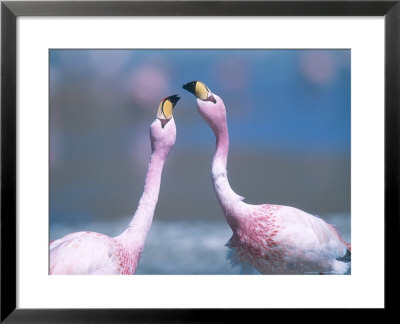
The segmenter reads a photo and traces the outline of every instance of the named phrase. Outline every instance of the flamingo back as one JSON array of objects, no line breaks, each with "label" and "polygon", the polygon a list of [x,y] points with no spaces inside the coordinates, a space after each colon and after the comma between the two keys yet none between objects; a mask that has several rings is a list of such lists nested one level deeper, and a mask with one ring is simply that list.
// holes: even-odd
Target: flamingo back
[{"label": "flamingo back", "polygon": [[246,205],[240,209],[244,214],[227,245],[236,251],[230,254],[232,262],[236,260],[249,263],[257,270],[262,273],[288,274],[307,273],[345,273],[349,266],[347,258],[349,249],[347,244],[333,227],[317,217],[292,207],[266,204],[262,205]]},{"label": "flamingo back", "polygon": [[66,275],[79,274],[118,274],[116,252],[118,248],[112,238],[102,234],[93,232],[77,232],[65,236],[50,243],[50,274],[62,274]]}]

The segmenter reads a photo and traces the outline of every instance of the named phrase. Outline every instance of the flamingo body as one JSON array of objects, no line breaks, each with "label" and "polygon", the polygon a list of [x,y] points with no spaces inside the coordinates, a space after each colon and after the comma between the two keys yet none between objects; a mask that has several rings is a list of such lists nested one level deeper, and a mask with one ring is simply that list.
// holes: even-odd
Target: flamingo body
[{"label": "flamingo body", "polygon": [[244,265],[249,264],[259,272],[265,274],[301,274],[312,273],[343,274],[347,272],[350,266],[351,252],[351,245],[346,243],[336,229],[321,219],[296,208],[271,204],[255,205],[248,204],[243,201],[244,198],[236,194],[230,186],[227,174],[227,160],[229,148],[229,137],[225,107],[223,100],[202,83],[197,80],[186,84],[182,87],[197,96],[197,110],[214,132],[216,139],[216,149],[212,164],[212,178],[215,192],[226,219],[234,234],[226,245],[232,249],[228,256],[234,264]]},{"label": "flamingo body", "polygon": [[50,274],[85,274],[89,275],[96,274],[134,274],[142,251],[133,249],[125,248],[119,240],[100,233],[92,232],[77,232],[65,236],[52,242],[50,247],[52,259],[51,257]]},{"label": "flamingo body", "polygon": [[[158,117],[150,126],[150,134],[152,153],[147,172],[143,194],[139,202],[138,207],[127,229],[118,236],[112,237],[102,234],[88,231],[72,233],[50,243],[50,265],[49,270],[50,274],[88,275],[113,274],[129,275],[134,274],[142,253],[147,234],[150,228],[158,198],[160,188],[162,171],[166,158],[176,139],[176,127],[172,115],[172,108],[180,98],[175,95],[163,99],[160,105]],[[168,111],[162,109],[167,101]]]},{"label": "flamingo body", "polygon": [[267,204],[261,205],[252,205],[240,203],[244,205],[235,208],[235,212],[242,212],[241,220],[237,224],[233,235],[226,245],[233,250],[228,255],[231,260],[232,264],[241,264],[248,263],[261,273],[266,274],[328,273],[341,274],[348,271],[349,263],[344,257],[349,247],[334,228],[319,218],[293,207]]}]

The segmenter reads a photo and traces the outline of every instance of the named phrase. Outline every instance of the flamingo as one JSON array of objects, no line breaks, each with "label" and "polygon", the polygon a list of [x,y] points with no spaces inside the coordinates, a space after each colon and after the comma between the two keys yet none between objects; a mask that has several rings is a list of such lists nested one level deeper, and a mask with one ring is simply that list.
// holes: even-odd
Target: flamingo
[{"label": "flamingo", "polygon": [[150,127],[151,147],[152,151],[145,181],[144,191],[141,197],[136,211],[129,225],[120,235],[113,237],[94,232],[84,231],[72,233],[50,243],[50,267],[49,271],[51,275],[60,274],[121,274],[125,275],[134,274],[142,253],[147,234],[150,228],[159,193],[163,166],[170,150],[175,143],[176,135],[176,128],[172,112],[174,107],[180,98],[176,94],[162,100],[159,106],[156,118]]},{"label": "flamingo", "polygon": [[228,255],[233,265],[242,265],[243,269],[249,265],[262,274],[344,274],[348,271],[351,261],[351,245],[345,241],[335,228],[320,218],[293,207],[273,204],[265,204],[255,205],[244,203],[244,198],[235,193],[230,186],[227,175],[227,161],[229,145],[229,138],[225,106],[223,100],[217,95],[211,92],[205,84],[199,81],[193,81],[183,85],[184,89],[194,94],[196,98],[198,112],[214,132],[216,139],[216,149],[212,164],[212,178],[214,190],[227,222],[232,230],[232,236],[226,245],[230,248]]}]

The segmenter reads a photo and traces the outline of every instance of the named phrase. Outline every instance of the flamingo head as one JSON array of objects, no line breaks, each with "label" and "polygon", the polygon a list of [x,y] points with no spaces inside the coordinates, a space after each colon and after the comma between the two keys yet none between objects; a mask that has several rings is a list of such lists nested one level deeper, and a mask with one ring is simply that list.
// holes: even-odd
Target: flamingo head
[{"label": "flamingo head", "polygon": [[173,116],[172,112],[176,104],[180,98],[176,95],[173,95],[162,100],[158,108],[157,117],[151,125],[150,129],[150,133],[152,152],[156,151],[161,153],[167,155],[170,150],[175,143],[176,137],[176,127]]},{"label": "flamingo head", "polygon": [[200,114],[213,130],[216,134],[226,123],[226,111],[225,106],[221,98],[215,94],[213,94],[209,88],[205,84],[200,81],[193,81],[183,85],[184,89],[192,93],[196,96],[197,100],[197,108]]}]

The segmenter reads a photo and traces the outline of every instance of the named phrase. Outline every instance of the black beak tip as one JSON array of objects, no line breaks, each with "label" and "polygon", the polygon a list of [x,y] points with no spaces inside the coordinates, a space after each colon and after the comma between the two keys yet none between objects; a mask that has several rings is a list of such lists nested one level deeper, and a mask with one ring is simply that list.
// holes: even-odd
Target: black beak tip
[{"label": "black beak tip", "polygon": [[189,82],[183,85],[182,88],[194,94],[196,83],[198,81],[192,81],[190,82]]},{"label": "black beak tip", "polygon": [[170,100],[174,107],[176,104],[180,99],[180,96],[179,98],[178,94],[177,94],[170,96],[166,99]]}]

